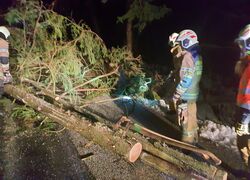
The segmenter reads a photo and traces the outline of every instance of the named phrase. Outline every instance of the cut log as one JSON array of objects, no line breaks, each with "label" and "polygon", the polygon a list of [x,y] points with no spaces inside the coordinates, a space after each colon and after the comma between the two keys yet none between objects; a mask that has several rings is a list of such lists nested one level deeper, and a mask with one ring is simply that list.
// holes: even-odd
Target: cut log
[{"label": "cut log", "polygon": [[184,178],[190,176],[190,173],[185,171],[178,166],[177,166],[174,164],[170,163],[167,161],[165,161],[158,157],[145,152],[142,152],[141,156],[140,156],[143,162],[147,163],[156,168],[161,170],[163,172],[174,177],[178,176],[179,179],[186,179]]},{"label": "cut log", "polygon": [[[138,158],[142,149],[152,155],[177,167],[181,169],[184,169],[188,172],[196,172],[206,178],[210,179],[216,177],[217,175],[218,168],[215,167],[204,162],[200,162],[191,158],[191,157],[183,155],[184,154],[170,148],[166,148],[162,149],[158,147],[157,148],[140,135],[129,131],[125,134],[130,138],[129,140],[135,139],[131,144],[125,139],[121,137],[124,132],[123,130],[118,130],[121,131],[120,135],[114,135],[111,130],[106,128],[102,128],[99,126],[93,126],[90,122],[85,119],[79,119],[72,115],[70,116],[66,114],[63,110],[33,95],[28,93],[24,90],[20,88],[10,85],[6,85],[4,89],[6,93],[15,98],[22,101],[29,106],[39,111],[67,128],[78,132],[88,139],[91,140],[105,148],[113,151],[125,157],[128,161],[133,162]],[[100,116],[96,116],[95,114],[90,114],[96,119],[105,122]],[[224,176],[225,177],[227,173],[225,171],[221,171],[221,173],[219,173],[220,177]],[[156,167],[161,171],[162,171],[162,167]],[[154,161],[153,159],[152,162],[147,164],[153,165],[152,164]],[[64,105],[67,105],[67,102],[64,102]],[[66,106],[70,108],[70,105]],[[139,140],[139,144],[137,143]]]},{"label": "cut log", "polygon": [[[217,156],[210,152],[199,148],[190,144],[173,139],[160,134],[153,131],[149,129],[143,127],[138,124],[130,122],[130,129],[131,129],[141,134],[154,139],[164,142],[167,144],[177,147],[197,153],[202,155],[206,160],[210,159],[214,160],[213,161],[216,165],[220,165],[221,163],[221,161]],[[128,118],[124,117],[122,118],[126,118],[126,119]]]},{"label": "cut log", "polygon": [[105,127],[97,126],[99,125],[94,125],[90,122],[85,119],[80,119],[72,115],[69,115],[59,108],[33,95],[28,93],[21,88],[16,87],[8,84],[4,86],[4,91],[11,96],[19,100],[50,118],[56,122],[69,129],[76,131],[81,134],[88,139],[98,144],[107,149],[115,152],[125,157],[128,161],[133,162],[137,160],[140,155],[142,149],[142,145],[137,142],[127,141],[118,136],[114,136],[111,130]]},{"label": "cut log", "polygon": [[[182,168],[166,161],[165,161],[158,157],[148,153],[144,152],[142,152],[141,157],[142,161],[151,165],[151,166],[161,170],[161,171],[178,179],[208,179],[206,178],[213,179],[224,179],[216,176],[212,177],[208,177],[205,175],[203,175],[198,172],[198,174],[196,171],[183,167],[185,168]],[[227,176],[227,174],[223,174],[226,178]]]},{"label": "cut log", "polygon": [[[220,170],[216,167],[212,165],[206,164],[208,163],[198,161],[194,159],[170,148],[164,148],[158,144],[156,142],[156,146],[154,146],[142,138],[137,134],[131,135],[130,133],[132,132],[128,132],[129,136],[132,136],[137,139],[141,143],[143,147],[143,151],[147,152],[152,155],[156,157],[156,159],[159,158],[168,162],[168,164],[171,164],[181,169],[190,175],[193,173],[194,174],[198,176],[209,179],[221,179],[221,177],[227,177],[227,172]],[[148,164],[154,163],[155,160],[153,160]],[[162,170],[162,167],[158,167],[159,170]]]},{"label": "cut log", "polygon": [[[187,156],[180,152],[168,147],[164,148],[158,144],[156,142],[156,147],[150,143],[144,138],[140,135],[136,133],[134,133],[130,131],[126,131],[126,134],[128,137],[137,139],[142,145],[144,151],[149,153],[154,156],[168,162],[168,164],[171,164],[181,169],[186,169],[186,172],[199,172],[195,174],[210,179],[221,179],[227,177],[227,172],[220,170],[216,167],[207,163],[203,162],[200,162],[188,156]],[[112,124],[108,122],[100,116],[96,114],[89,111],[87,111],[87,114],[99,121],[109,125],[111,128]],[[154,167],[156,166],[152,165],[152,163],[154,162],[146,162],[149,164]],[[161,171],[162,171],[162,167],[155,167]],[[158,140],[161,140],[161,136],[160,139]]]}]

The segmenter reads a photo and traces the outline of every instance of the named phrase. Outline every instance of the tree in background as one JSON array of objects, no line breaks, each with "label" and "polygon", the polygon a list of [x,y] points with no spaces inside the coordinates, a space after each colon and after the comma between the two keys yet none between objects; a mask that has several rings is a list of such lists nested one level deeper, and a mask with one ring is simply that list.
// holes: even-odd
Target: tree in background
[{"label": "tree in background", "polygon": [[139,31],[137,32],[142,32],[146,25],[150,23],[155,20],[157,20],[163,17],[171,10],[164,5],[162,6],[157,6],[150,3],[154,0],[127,0],[128,7],[128,11],[122,16],[118,18],[118,22],[124,23],[126,20],[127,24],[127,28],[126,32],[127,38],[127,49],[131,52],[133,52],[133,27],[137,29]]}]

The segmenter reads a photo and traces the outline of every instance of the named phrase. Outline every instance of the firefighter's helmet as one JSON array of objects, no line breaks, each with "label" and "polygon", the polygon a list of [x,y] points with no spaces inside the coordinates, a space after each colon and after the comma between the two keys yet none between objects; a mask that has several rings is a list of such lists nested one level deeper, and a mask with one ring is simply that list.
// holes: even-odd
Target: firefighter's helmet
[{"label": "firefighter's helmet", "polygon": [[238,38],[235,39],[236,44],[237,43],[241,50],[241,57],[245,57],[246,55],[250,55],[250,24],[246,25],[240,32]]},{"label": "firefighter's helmet", "polygon": [[169,36],[169,39],[168,44],[172,47],[176,46],[178,43],[177,44],[176,40],[179,35],[179,34],[175,32],[173,33]]},{"label": "firefighter's helmet", "polygon": [[1,33],[5,36],[6,40],[10,35],[10,33],[8,29],[4,26],[0,26],[0,33]]},{"label": "firefighter's helmet", "polygon": [[178,38],[177,36],[176,42],[180,44],[183,49],[188,49],[193,46],[198,44],[199,43],[198,40],[196,33],[194,31],[187,29],[188,30],[184,30],[180,32]]}]

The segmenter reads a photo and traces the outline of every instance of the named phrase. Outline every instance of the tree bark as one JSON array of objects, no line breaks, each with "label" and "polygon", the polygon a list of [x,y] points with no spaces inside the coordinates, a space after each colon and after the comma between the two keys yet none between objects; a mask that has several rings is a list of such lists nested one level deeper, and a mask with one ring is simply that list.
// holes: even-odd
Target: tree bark
[{"label": "tree bark", "polygon": [[[218,169],[214,166],[208,164],[204,162],[200,162],[191,158],[191,157],[186,156],[179,152],[169,148],[164,148],[156,147],[150,143],[144,138],[140,135],[129,131],[126,132],[128,139],[121,138],[125,131],[121,129],[114,135],[110,129],[94,125],[90,122],[83,118],[80,119],[73,115],[66,114],[62,109],[43,100],[33,95],[28,93],[24,90],[9,84],[4,87],[5,92],[11,96],[23,102],[29,106],[40,112],[67,128],[78,132],[85,137],[90,140],[98,144],[107,149],[115,152],[125,157],[128,161],[133,162],[137,159],[140,154],[142,150],[152,155],[152,157],[143,160],[152,166],[155,166],[157,159],[161,159],[162,161],[166,161],[167,164],[171,164],[181,169],[185,170],[185,172],[198,172],[197,174],[201,175],[208,178],[224,177],[228,175],[224,170],[218,173]],[[104,122],[102,119],[94,114],[90,114],[93,116],[96,116],[97,119]],[[163,171],[162,166],[155,167],[161,171]],[[72,106],[67,104],[67,102],[63,102],[68,108]],[[50,94],[53,97],[50,92],[46,92],[46,95]],[[77,109],[81,111],[81,108]]]},{"label": "tree bark", "polygon": [[212,179],[217,179],[226,180],[227,178],[227,173],[224,172],[220,170],[216,170],[212,173],[214,173],[214,176],[207,177],[206,175],[199,174],[199,172],[183,167],[182,168],[166,161],[165,161],[158,157],[148,153],[144,152],[142,152],[141,156],[140,156],[143,162],[147,163],[156,168],[167,174],[178,178],[179,179],[187,179],[187,177],[189,177],[188,179],[204,179],[204,175],[206,179],[207,178]]},{"label": "tree bark", "polygon": [[21,88],[16,87],[8,84],[4,86],[4,91],[11,96],[21,101],[32,108],[40,112],[68,129],[73,130],[81,134],[88,139],[98,144],[107,149],[115,152],[125,157],[128,161],[133,162],[139,157],[141,150],[141,144],[135,141],[131,141],[129,142],[122,138],[118,136],[114,136],[112,132],[109,128],[100,127],[100,125],[94,125],[90,122],[83,118],[80,119],[73,115],[68,114],[61,109],[33,95],[28,93]]},{"label": "tree bark", "polygon": [[[132,31],[133,25],[132,20],[128,20],[127,23],[126,27],[126,31],[127,43],[126,41],[127,45],[127,49],[133,54],[133,29]],[[132,1],[133,0],[127,0],[127,9],[128,11],[131,5]]]},{"label": "tree bark", "polygon": [[[163,147],[158,144],[160,143],[155,143],[155,145],[148,143],[145,139],[141,138],[138,134],[133,134],[135,133],[128,132],[128,136],[136,138],[142,145],[143,149],[143,151],[148,153],[154,156],[149,158],[151,159],[155,156],[154,160],[150,160],[152,161],[148,164],[157,164],[158,158],[167,162],[167,164],[171,164],[175,169],[175,166],[185,172],[183,173],[189,174],[189,176],[193,174],[204,178],[213,179],[221,179],[221,177],[227,177],[227,172],[223,171],[224,170],[218,171],[220,170],[216,167],[207,163],[198,161],[188,156],[186,156],[182,153],[180,152],[167,147]],[[162,166],[159,165],[158,169],[162,171]]]},{"label": "tree bark", "polygon": [[128,20],[127,25],[126,33],[127,37],[127,48],[133,55],[132,51],[133,53],[132,49],[133,51],[133,39],[132,24],[132,20]]},{"label": "tree bark", "polygon": [[[221,177],[223,176],[227,176],[227,173],[224,171],[220,171],[222,172],[218,173],[218,169],[214,166],[210,165],[206,163],[197,161],[187,156],[185,156],[181,153],[170,148],[164,148],[160,145],[156,143],[156,147],[147,141],[138,134],[130,131],[121,131],[121,132],[124,136],[125,132],[127,136],[131,139],[137,139],[142,145],[144,152],[149,152],[150,154],[163,160],[182,169],[186,169],[188,172],[194,170],[192,171],[198,172],[203,175],[207,177],[212,178],[219,176]],[[56,95],[55,95],[50,91],[42,88],[40,84],[31,80],[27,79],[22,79],[23,82],[29,83],[41,90],[41,91],[44,95],[49,97],[53,99],[57,99],[57,103],[58,102],[68,109],[73,109],[78,112],[85,114],[88,116],[90,116],[96,120],[105,124],[109,126],[109,127],[113,127],[114,124],[113,124],[105,119],[94,113],[89,111],[86,109],[69,103],[60,98],[58,99]],[[163,169],[160,167],[157,168],[161,171]],[[155,163],[153,162],[152,162],[148,164]]]}]

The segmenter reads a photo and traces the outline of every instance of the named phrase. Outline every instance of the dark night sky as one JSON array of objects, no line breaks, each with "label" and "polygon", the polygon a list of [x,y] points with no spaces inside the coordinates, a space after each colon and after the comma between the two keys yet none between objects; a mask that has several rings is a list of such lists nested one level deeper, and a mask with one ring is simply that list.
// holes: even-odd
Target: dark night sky
[{"label": "dark night sky", "polygon": [[[173,10],[162,19],[149,24],[143,32],[135,36],[135,47],[137,52],[143,55],[144,60],[150,63],[154,63],[163,64],[168,66],[171,57],[167,43],[168,37],[172,32],[177,31],[177,32],[187,28],[193,29],[198,35],[202,49],[205,66],[219,73],[223,70],[225,74],[232,74],[235,59],[237,59],[238,53],[237,49],[233,43],[240,29],[250,22],[250,1],[246,0],[184,0],[180,1],[172,0],[155,0],[154,3],[158,5],[164,5]],[[82,19],[95,31],[102,37],[108,46],[121,46],[125,44],[125,25],[116,23],[116,17],[124,14],[126,10],[126,0],[108,0],[106,4],[101,3],[101,0],[58,0],[57,10],[64,14],[70,15],[77,20]]]},{"label": "dark night sky", "polygon": [[[206,67],[221,73],[221,68],[226,73],[232,73],[234,63],[237,58],[238,51],[233,42],[237,35],[240,29],[250,22],[250,0],[178,0],[153,0],[156,5],[165,5],[173,11],[160,20],[155,21],[146,27],[143,32],[135,36],[135,47],[137,52],[143,55],[144,60],[150,63],[156,63],[168,66],[171,56],[169,52],[169,48],[167,44],[169,35],[173,32],[189,28],[195,31],[198,35],[201,46]],[[82,20],[101,36],[109,47],[114,46],[121,46],[125,44],[125,24],[116,24],[116,17],[124,14],[126,10],[126,0],[108,0],[105,4],[98,0],[57,0],[55,10],[64,15],[72,17],[77,21]],[[5,12],[8,6],[15,4],[15,0],[0,0],[1,13]],[[53,0],[44,0],[46,4]]]}]

